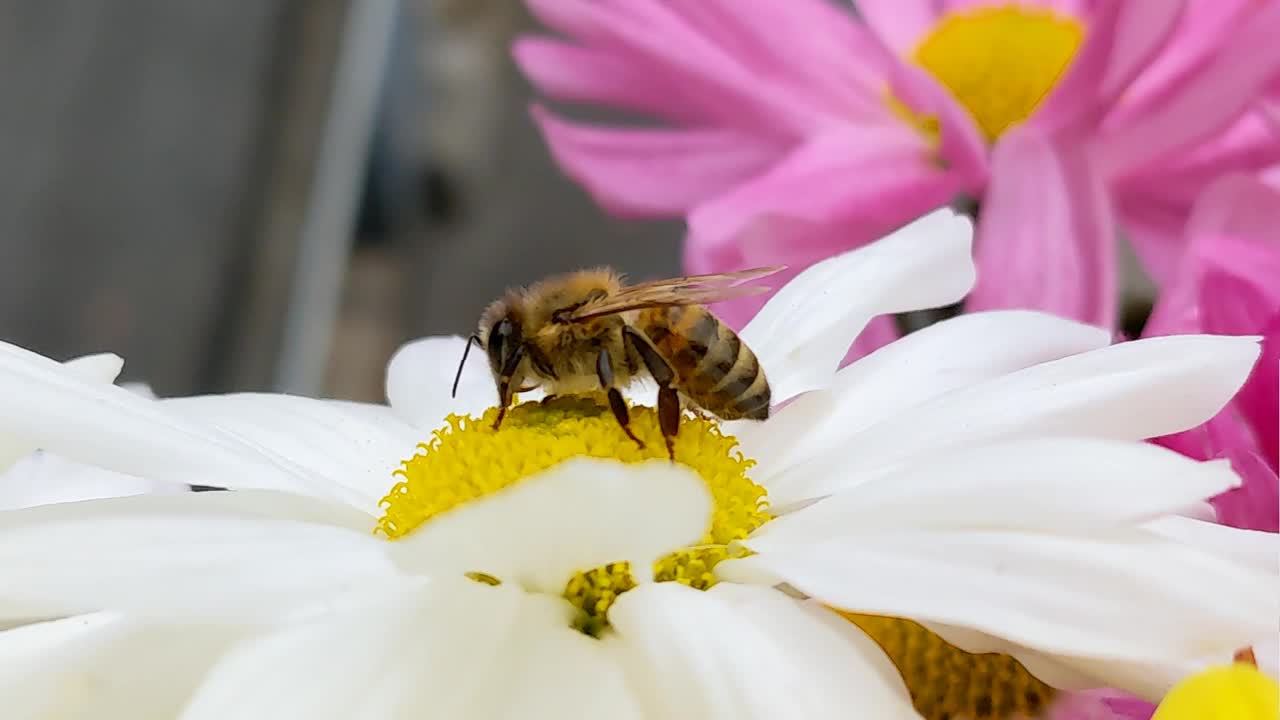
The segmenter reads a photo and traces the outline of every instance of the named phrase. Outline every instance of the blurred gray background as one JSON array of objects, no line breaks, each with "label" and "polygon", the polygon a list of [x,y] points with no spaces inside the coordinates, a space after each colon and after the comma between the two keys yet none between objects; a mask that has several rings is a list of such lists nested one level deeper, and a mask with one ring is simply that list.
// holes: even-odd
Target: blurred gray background
[{"label": "blurred gray background", "polygon": [[484,305],[503,290],[558,271],[609,263],[638,278],[678,274],[681,224],[611,220],[557,171],[526,112],[532,93],[509,58],[512,37],[536,27],[516,0],[0,0],[0,337],[61,359],[109,349],[126,357],[124,379],[148,382],[160,396],[234,390],[274,390],[341,398],[380,400],[386,360],[401,342],[424,334],[468,333]]},{"label": "blurred gray background", "polygon": [[0,0],[0,337],[61,359],[109,349],[126,357],[125,379],[149,382],[160,395],[263,388],[365,400],[380,400],[385,361],[401,342],[419,335],[469,332],[482,307],[507,287],[558,271],[607,262],[639,277],[678,272],[679,224],[611,221],[555,169],[525,110],[532,93],[508,58],[510,39],[534,24],[514,0]]}]

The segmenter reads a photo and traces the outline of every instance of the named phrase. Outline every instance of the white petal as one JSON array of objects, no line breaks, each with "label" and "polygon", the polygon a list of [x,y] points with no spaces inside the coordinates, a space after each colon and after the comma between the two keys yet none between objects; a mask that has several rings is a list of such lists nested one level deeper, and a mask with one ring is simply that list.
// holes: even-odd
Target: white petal
[{"label": "white petal", "polygon": [[1070,435],[1134,441],[1177,432],[1202,423],[1222,408],[1246,378],[1259,352],[1257,338],[1190,335],[1161,337],[1127,342],[1037,365],[941,395],[848,437],[831,459],[846,458],[849,473],[864,472],[927,455],[999,440],[1048,435]]},{"label": "white petal", "polygon": [[[123,359],[116,355],[108,353],[103,353],[75,358],[63,363],[63,367],[70,373],[90,382],[109,384],[113,382],[123,367]],[[8,437],[0,430],[0,472],[38,448],[19,437]]]},{"label": "white petal", "polygon": [[1190,504],[1186,507],[1180,509],[1176,514],[1184,516],[1188,518],[1211,523],[1216,523],[1218,519],[1216,510],[1211,502],[1203,501]]},{"label": "white petal", "polygon": [[1157,519],[1145,525],[1146,529],[1157,534],[1233,560],[1262,571],[1280,575],[1280,533],[1240,529],[1212,522],[1183,517],[1167,517]]},{"label": "white petal", "polygon": [[975,272],[970,252],[973,229],[969,219],[943,208],[917,220],[874,243],[812,265],[776,293],[743,330],[740,337],[755,351],[770,381],[775,402],[827,385],[858,333],[873,316],[940,306],[960,300],[974,284]]},{"label": "white petal", "polygon": [[804,537],[813,540],[883,530],[954,528],[1090,531],[1128,525],[1177,511],[1189,504],[1239,486],[1240,480],[1226,461],[1200,463],[1167,449],[1147,443],[1081,438],[1037,438],[999,443],[941,454],[873,473],[851,473],[839,459],[827,458],[795,469],[806,476],[790,482],[783,476],[784,486],[801,488],[812,496],[833,495],[763,526],[748,543],[754,548],[767,549],[772,541],[791,544]]},{"label": "white petal", "polygon": [[111,353],[101,353],[77,357],[63,363],[64,367],[86,380],[110,384],[114,382],[123,368],[123,359],[118,355]]},{"label": "white petal", "polygon": [[1152,701],[1158,701],[1176,682],[1205,665],[1203,662],[1184,660],[1172,662],[1165,659],[1125,660],[1102,660],[1091,657],[1076,657],[1042,652],[970,629],[926,621],[925,626],[952,644],[970,653],[1001,653],[1013,656],[1034,676],[1058,689],[1073,691],[1089,690],[1105,686],[1122,687],[1128,692]]},{"label": "white petal", "polygon": [[389,362],[386,379],[386,389],[388,401],[397,414],[416,427],[428,429],[438,427],[449,413],[476,415],[497,404],[498,397],[483,347],[472,347],[467,356],[467,362],[459,379],[457,397],[451,397],[451,388],[468,340],[455,336],[424,338],[407,343],[397,350]]},{"label": "white petal", "polygon": [[[909,693],[897,668],[878,644],[854,624],[823,605],[811,600],[800,600],[774,590],[721,582],[707,592],[729,603],[752,624],[787,642],[787,649],[805,656],[796,660],[801,664],[819,661],[826,670],[810,668],[811,672],[833,674],[825,682],[849,684],[852,679],[858,682],[859,698],[876,698],[870,705],[897,709],[902,700],[909,706]],[[803,622],[795,614],[797,610],[808,616]]]},{"label": "white petal", "polygon": [[[884,677],[882,652],[862,638],[838,631],[800,603],[769,589],[745,589],[731,593],[703,593],[673,582],[645,585],[621,596],[609,612],[616,636],[604,639],[622,658],[635,691],[649,718],[846,718],[853,707],[868,718],[916,718],[899,680]],[[778,596],[747,601],[742,593]]]},{"label": "white petal", "polygon": [[567,461],[504,490],[439,516],[395,543],[403,566],[425,573],[455,575],[476,570],[528,588],[559,595],[574,572],[618,561],[630,561],[634,569],[650,568],[654,560],[676,548],[696,543],[708,529],[713,507],[704,481],[686,466],[655,460],[640,464],[583,458]]},{"label": "white petal", "polygon": [[1043,652],[1116,660],[1195,659],[1240,647],[1270,631],[1280,613],[1280,584],[1275,577],[1139,531],[1102,533],[1090,538],[1011,532],[940,532],[866,533],[847,540],[802,545],[720,564],[716,574],[733,581],[742,569],[777,576],[807,595],[840,609],[907,617],[973,628]]},{"label": "white petal", "polygon": [[1273,678],[1280,677],[1280,633],[1272,633],[1253,644],[1255,654],[1259,668]]},{"label": "white petal", "polygon": [[241,648],[220,665],[183,716],[183,720],[307,718],[321,720],[439,717],[493,718],[632,717],[618,670],[607,666],[598,643],[568,628],[568,605],[555,598],[526,596],[514,588],[458,581],[403,588],[392,595],[291,627]]},{"label": "white petal", "polygon": [[1111,337],[1107,330],[1037,312],[1025,311],[995,311],[960,315],[906,336],[841,369],[828,390],[804,395],[782,408],[767,423],[745,423],[734,431],[743,446],[743,453],[759,462],[752,476],[769,488],[771,496],[796,494],[772,484],[774,476],[794,463],[822,451],[842,446],[852,435],[894,415],[956,388],[964,387],[1037,364],[1108,346]]},{"label": "white petal", "polygon": [[122,382],[119,386],[144,399],[158,399],[158,395],[154,391],[150,384],[143,382]]},{"label": "white petal", "polygon": [[[286,478],[273,482],[272,477],[287,476],[286,471],[234,442],[216,436],[211,430],[170,415],[156,402],[142,398],[122,388],[82,377],[82,372],[9,344],[0,343],[0,398],[0,436],[31,448],[42,448],[72,460],[139,477],[192,484],[221,486],[229,479],[260,478],[271,487],[290,483]],[[292,484],[307,483],[309,479],[298,477]]]},{"label": "white petal", "polygon": [[[246,393],[179,398],[161,401],[163,407],[179,418],[196,422],[238,442],[287,471],[288,482],[275,488],[339,499],[376,516],[379,502],[397,482],[391,473],[416,452],[416,445],[429,437],[404,422],[386,406],[351,402],[319,400],[280,394]],[[225,478],[222,484],[227,487],[262,487],[263,477],[254,475],[243,484],[240,478]],[[292,481],[300,476],[309,479],[305,485]]]},{"label": "white petal", "polygon": [[67,718],[92,718],[104,720],[168,720],[175,718],[215,659],[245,632],[245,628],[227,624],[163,622],[105,614],[94,614],[35,624],[0,633],[0,695],[4,717],[26,720],[51,720]]},{"label": "white petal", "polygon": [[0,513],[0,619],[23,619],[104,610],[140,611],[160,615],[272,615],[349,590],[369,579],[398,574],[387,554],[391,544],[372,535],[372,520],[340,505],[271,491],[147,495],[51,505]]},{"label": "white petal", "polygon": [[76,463],[43,451],[38,451],[22,459],[6,471],[0,473],[0,510],[16,509],[54,503],[152,493],[186,492],[188,487],[182,484],[142,479]]}]

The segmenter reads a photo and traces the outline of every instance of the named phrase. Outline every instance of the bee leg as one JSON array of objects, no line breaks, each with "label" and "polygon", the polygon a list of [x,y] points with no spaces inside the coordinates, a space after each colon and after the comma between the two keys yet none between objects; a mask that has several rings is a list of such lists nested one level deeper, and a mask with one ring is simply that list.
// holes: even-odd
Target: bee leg
[{"label": "bee leg", "polygon": [[681,411],[679,398],[676,390],[668,385],[660,387],[658,395],[658,405],[657,409],[660,427],[670,459],[674,462],[674,439],[678,433]]},{"label": "bee leg", "polygon": [[505,360],[498,384],[500,408],[492,429],[498,430],[511,403],[513,398],[511,383],[512,378],[515,374],[516,370],[524,355],[524,346],[518,346],[513,353]]},{"label": "bee leg", "polygon": [[676,377],[674,371],[664,358],[636,331],[627,326],[624,330],[625,341],[630,349],[639,355],[649,373],[659,386],[658,401],[658,411],[659,423],[670,458],[674,461],[674,439],[678,434],[681,411],[679,397],[674,385]]},{"label": "bee leg", "polygon": [[601,385],[607,392],[608,399],[613,415],[626,435],[637,444],[643,450],[646,445],[633,432],[629,427],[629,412],[621,393],[614,385],[614,379],[610,356],[607,349],[601,349],[597,359],[597,374]]}]

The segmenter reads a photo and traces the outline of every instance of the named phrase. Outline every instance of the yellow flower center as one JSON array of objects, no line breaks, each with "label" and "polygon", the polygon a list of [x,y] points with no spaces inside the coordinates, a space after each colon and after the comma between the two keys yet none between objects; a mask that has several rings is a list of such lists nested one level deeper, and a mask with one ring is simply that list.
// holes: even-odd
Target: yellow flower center
[{"label": "yellow flower center", "polygon": [[1168,693],[1153,715],[1151,720],[1274,720],[1280,716],[1280,688],[1275,681],[1252,665],[1238,662],[1232,665],[1212,668],[1196,674],[1184,680]]},{"label": "yellow flower center", "polygon": [[[667,457],[655,412],[649,407],[631,406],[631,429],[646,444],[643,450],[626,436],[599,397],[563,396],[550,400],[522,404],[510,409],[499,431],[491,429],[497,409],[490,409],[480,418],[453,415],[394,473],[401,479],[380,503],[384,511],[375,532],[393,540],[405,536],[444,513],[494,493],[570,458],[586,456],[635,463]],[[927,720],[1032,717],[1052,700],[1055,692],[1007,655],[966,653],[911,620],[841,612],[879,644],[901,672],[918,710]],[[729,543],[743,539],[770,519],[765,490],[746,475],[755,462],[742,456],[733,437],[722,433],[715,422],[696,417],[684,417],[674,445],[676,460],[695,470],[705,482],[714,502],[714,514],[699,544],[674,550],[654,564],[654,580],[707,589],[717,582],[713,569],[731,554]],[[628,562],[619,562],[576,572],[563,589],[563,597],[579,610],[574,627],[597,636],[608,626],[608,611],[619,595],[637,585]],[[477,567],[466,576],[479,583],[498,585],[504,580]]]},{"label": "yellow flower center", "polygon": [[925,720],[943,720],[963,718],[985,718],[995,720],[1037,718],[1055,698],[1056,690],[1035,677],[1011,656],[994,653],[969,653],[953,645],[918,623],[898,618],[840,612],[844,617],[855,624],[880,645],[901,674],[916,709]]},{"label": "yellow flower center", "polygon": [[[649,407],[632,406],[630,428],[646,444],[643,449],[625,435],[605,404],[590,396],[564,396],[511,408],[498,431],[491,428],[498,410],[490,409],[480,418],[453,415],[395,474],[401,479],[381,502],[384,513],[375,531],[391,539],[401,538],[441,514],[505,488],[568,459],[578,457],[607,458],[630,464],[668,457],[655,412]],[[769,519],[765,490],[746,475],[754,462],[742,456],[733,437],[722,433],[714,422],[696,417],[684,417],[674,444],[675,460],[695,470],[706,483],[714,504],[714,513],[706,533],[697,546],[677,549],[654,564],[656,581],[674,581],[703,590],[715,584],[714,566],[731,555],[727,544],[743,539]],[[607,626],[607,611],[619,594],[636,586],[629,564],[621,562],[579,572],[567,582],[563,597],[580,610],[577,627],[593,635]],[[468,576],[477,581],[495,585],[503,580],[476,568]]]},{"label": "yellow flower center", "polygon": [[1052,10],[1009,4],[984,7],[946,15],[913,52],[913,61],[934,76],[971,115],[987,139],[993,142],[1009,127],[1028,118],[1055,86],[1070,65],[1084,39],[1084,26],[1079,20],[1059,15]]}]

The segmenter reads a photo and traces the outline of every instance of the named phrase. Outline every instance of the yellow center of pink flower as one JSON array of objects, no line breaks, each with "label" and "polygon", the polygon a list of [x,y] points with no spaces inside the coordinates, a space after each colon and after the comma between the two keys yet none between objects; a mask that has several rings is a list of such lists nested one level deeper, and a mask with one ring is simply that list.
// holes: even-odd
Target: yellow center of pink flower
[{"label": "yellow center of pink flower", "polygon": [[1280,716],[1280,688],[1274,680],[1249,664],[1237,663],[1232,665],[1212,668],[1189,677],[1171,690],[1157,709],[1151,720],[1273,720]]},{"label": "yellow center of pink flower", "polygon": [[1011,126],[1027,119],[1050,93],[1068,69],[1084,39],[1085,29],[1080,21],[1045,9],[1010,4],[981,7],[944,16],[914,51],[912,59],[939,81],[970,114],[988,141],[993,142]]}]

